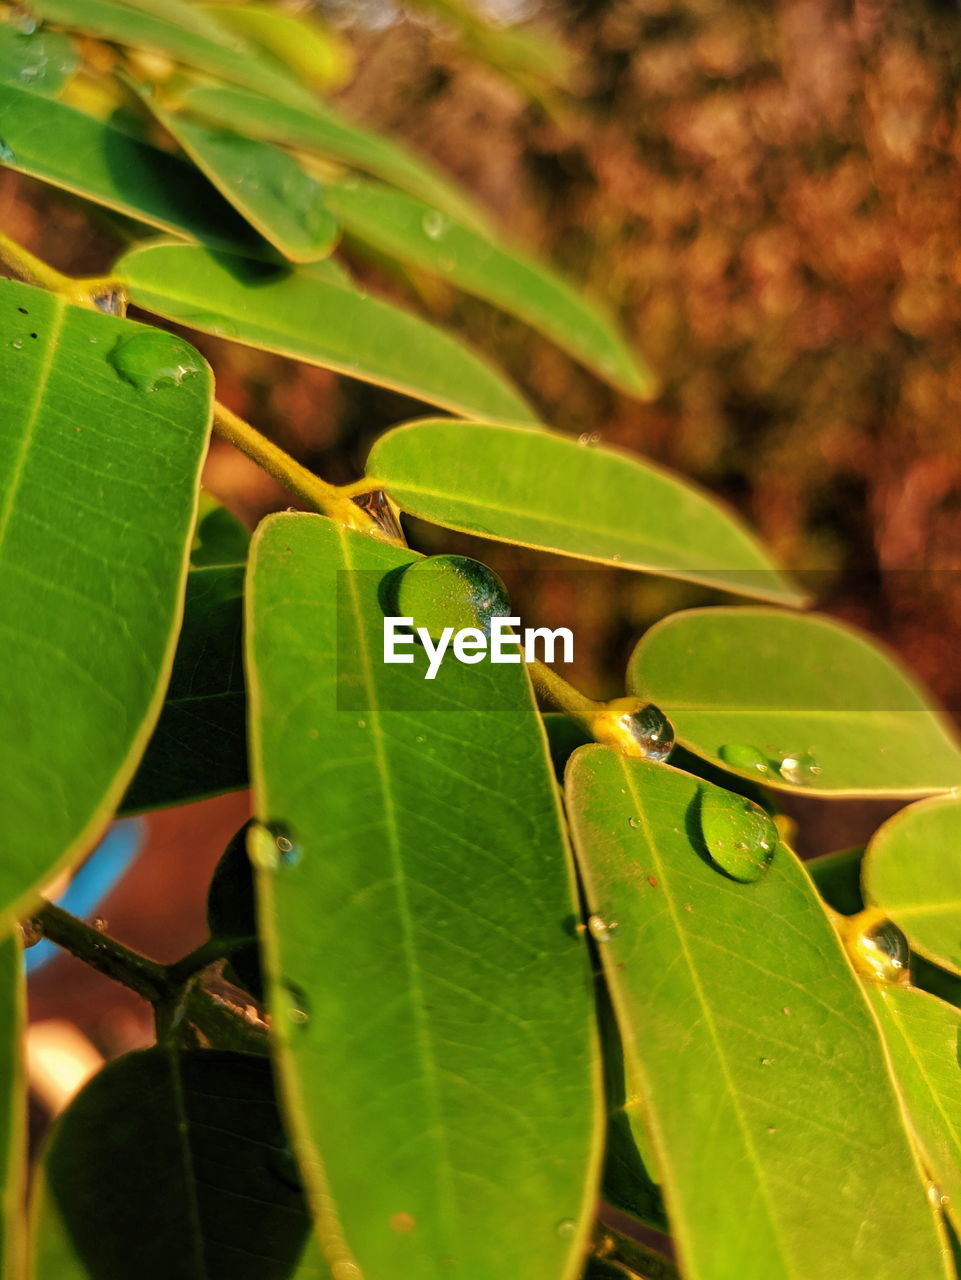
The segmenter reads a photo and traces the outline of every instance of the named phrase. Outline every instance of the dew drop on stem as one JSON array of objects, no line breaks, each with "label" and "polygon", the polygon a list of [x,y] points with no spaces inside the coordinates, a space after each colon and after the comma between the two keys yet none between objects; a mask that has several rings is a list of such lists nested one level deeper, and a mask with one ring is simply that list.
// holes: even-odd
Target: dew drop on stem
[{"label": "dew drop on stem", "polygon": [[662,762],[668,758],[675,743],[674,729],[670,721],[657,706],[635,697],[625,697],[608,702],[592,720],[591,730],[597,741],[613,746],[628,756]]},{"label": "dew drop on stem", "polygon": [[907,941],[901,929],[878,908],[870,907],[855,915],[841,920],[842,939],[852,964],[861,975],[875,982],[886,984],[904,985],[910,982],[910,954]]}]

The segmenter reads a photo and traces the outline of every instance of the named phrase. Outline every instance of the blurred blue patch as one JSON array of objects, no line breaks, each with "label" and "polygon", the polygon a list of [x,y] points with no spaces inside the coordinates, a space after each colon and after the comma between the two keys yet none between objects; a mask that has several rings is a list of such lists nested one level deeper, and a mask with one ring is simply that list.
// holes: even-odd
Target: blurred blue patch
[{"label": "blurred blue patch", "polygon": [[[75,873],[66,891],[57,901],[57,905],[83,919],[90,917],[128,870],[142,849],[146,839],[147,823],[141,818],[120,820],[113,824],[99,844]],[[37,972],[57,954],[59,948],[48,940],[44,939],[24,952],[26,970],[29,975]]]}]

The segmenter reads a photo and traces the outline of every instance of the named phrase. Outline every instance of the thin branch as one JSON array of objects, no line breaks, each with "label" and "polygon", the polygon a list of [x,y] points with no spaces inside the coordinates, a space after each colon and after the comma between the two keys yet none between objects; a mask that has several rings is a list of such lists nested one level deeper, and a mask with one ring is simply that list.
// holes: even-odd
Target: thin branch
[{"label": "thin branch", "polygon": [[164,966],[142,955],[53,904],[45,903],[32,919],[42,935],[104,975],[124,985],[152,1004],[168,999],[173,990]]}]

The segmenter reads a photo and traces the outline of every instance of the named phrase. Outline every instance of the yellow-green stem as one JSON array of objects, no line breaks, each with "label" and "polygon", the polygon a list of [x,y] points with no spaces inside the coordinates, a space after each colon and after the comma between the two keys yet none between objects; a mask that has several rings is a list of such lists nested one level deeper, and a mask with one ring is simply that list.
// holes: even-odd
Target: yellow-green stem
[{"label": "yellow-green stem", "polygon": [[237,415],[218,402],[214,408],[214,432],[221,438],[228,441],[257,463],[263,469],[314,509],[348,526],[380,535],[380,531],[371,517],[337,489],[308,470]]},{"label": "yellow-green stem", "polygon": [[577,690],[561,676],[539,661],[528,664],[528,668],[533,685],[539,696],[578,724],[593,736],[592,725],[594,718],[603,708],[603,704],[588,698]]}]

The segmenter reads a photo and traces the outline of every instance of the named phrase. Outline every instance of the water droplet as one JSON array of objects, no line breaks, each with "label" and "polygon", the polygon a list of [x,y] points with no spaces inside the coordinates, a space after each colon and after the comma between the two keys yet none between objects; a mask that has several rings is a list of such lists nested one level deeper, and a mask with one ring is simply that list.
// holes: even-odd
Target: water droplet
[{"label": "water droplet", "polygon": [[554,1228],[554,1232],[556,1236],[562,1239],[570,1239],[576,1234],[577,1226],[575,1219],[567,1218],[559,1221]]},{"label": "water droplet", "polygon": [[199,373],[202,367],[201,357],[182,339],[158,329],[146,329],[132,337],[120,341],[108,355],[107,359],[121,378],[143,392],[152,392],[164,386],[177,386]]},{"label": "water droplet", "polygon": [[778,772],[783,780],[795,785],[802,785],[812,782],[821,774],[822,770],[815,756],[810,752],[802,753],[788,753],[779,761]]},{"label": "water droplet", "polygon": [[365,719],[358,719],[357,723],[357,727],[363,729],[367,727],[367,723]]},{"label": "water droplet", "polygon": [[415,740],[416,744],[421,744],[425,743],[426,739],[425,735],[416,735]]},{"label": "water droplet", "polygon": [[592,914],[588,919],[587,924],[588,930],[596,942],[603,943],[610,941],[613,935],[619,927],[617,921],[611,920],[599,914]]},{"label": "water droplet", "polygon": [[309,1023],[310,1015],[309,1001],[304,990],[294,983],[285,982],[282,987],[286,1000],[284,1011],[287,1021],[299,1027],[304,1027]]},{"label": "water droplet", "polygon": [[767,1067],[773,1064],[773,1059],[769,1057],[762,1057],[759,1059],[760,1065]]},{"label": "water droplet", "polygon": [[444,214],[437,210],[430,210],[423,215],[422,222],[423,231],[431,240],[438,240],[442,238],[448,228],[448,221]]},{"label": "water droplet", "polygon": [[43,933],[36,919],[31,917],[19,922],[18,927],[22,945],[25,949],[33,946],[40,942],[43,937]]},{"label": "water droplet", "polygon": [[770,778],[775,776],[776,770],[762,751],[755,746],[744,744],[724,744],[719,751],[720,760],[734,768],[764,778]]},{"label": "water droplet", "polygon": [[640,829],[643,825],[641,820],[639,817],[631,816],[628,820],[629,826],[634,829]]},{"label": "water droplet", "polygon": [[407,1234],[414,1230],[416,1226],[416,1219],[410,1213],[404,1212],[399,1212],[391,1215],[390,1222],[390,1226],[393,1231],[400,1234]]},{"label": "water droplet", "polygon": [[37,29],[37,20],[25,9],[17,5],[8,13],[8,22],[17,31],[25,35],[33,35]]},{"label": "water droplet", "polygon": [[0,162],[10,164],[14,163],[16,158],[14,153],[4,139],[0,138]]},{"label": "water droplet", "polygon": [[252,822],[247,835],[248,854],[252,863],[261,869],[275,871],[281,866],[294,867],[301,861],[302,848],[288,825],[282,822]]},{"label": "water droplet", "polygon": [[302,1190],[303,1183],[299,1167],[293,1151],[288,1144],[281,1147],[274,1147],[269,1149],[265,1158],[266,1167],[279,1181],[292,1190],[297,1191]]},{"label": "water droplet", "polygon": [[863,976],[880,983],[907,984],[910,979],[910,955],[907,941],[902,931],[877,908],[871,907],[853,916],[842,919],[840,926],[845,947],[854,966]]},{"label": "water droplet", "polygon": [[733,879],[743,882],[757,881],[766,871],[774,857],[778,841],[777,827],[767,813],[752,801],[732,793],[713,788],[702,791],[700,805],[701,834],[713,861]]},{"label": "water droplet", "polygon": [[456,630],[476,628],[489,635],[491,618],[511,616],[511,608],[507,589],[497,575],[483,564],[467,557],[455,555],[438,555],[419,560],[407,568],[400,578],[397,593],[397,605],[399,616],[413,617],[415,626],[425,626],[432,637],[437,638],[448,625]]},{"label": "water droplet", "polygon": [[601,439],[601,434],[596,431],[581,433],[578,437],[578,445],[582,447],[593,447],[600,443]]},{"label": "water droplet", "polygon": [[11,342],[10,345],[14,350],[21,350],[23,347],[23,339],[16,339]]},{"label": "water droplet", "polygon": [[608,702],[592,721],[591,730],[596,740],[614,746],[628,756],[662,762],[670,755],[675,739],[673,726],[661,710],[653,704],[634,697],[625,697]]},{"label": "water droplet", "polygon": [[93,296],[92,300],[96,308],[105,314],[119,316],[126,316],[127,301],[126,296],[121,289],[110,289]]},{"label": "water droplet", "polygon": [[928,1183],[926,1190],[928,1200],[932,1207],[939,1210],[947,1207],[950,1202],[949,1197],[943,1193],[939,1185],[932,1181]]},{"label": "water droplet", "polygon": [[354,504],[370,515],[381,532],[394,539],[403,542],[403,533],[396,510],[383,490],[375,490],[368,493],[358,495],[353,498]]}]

